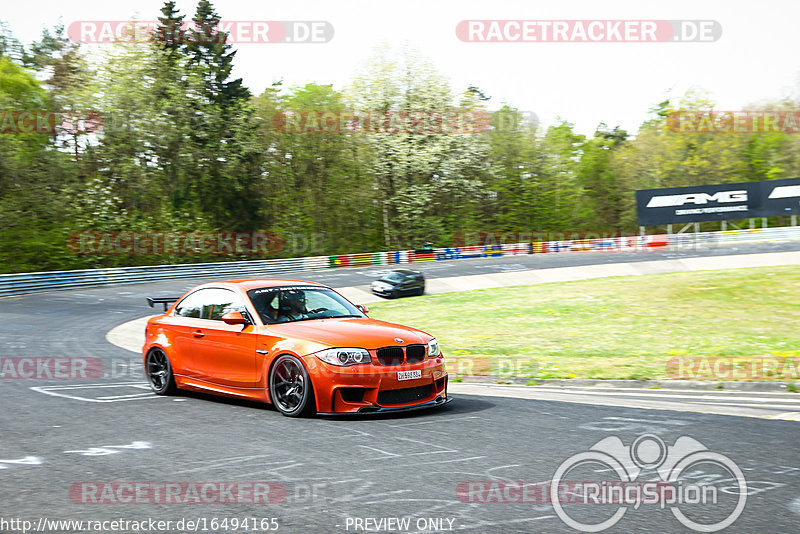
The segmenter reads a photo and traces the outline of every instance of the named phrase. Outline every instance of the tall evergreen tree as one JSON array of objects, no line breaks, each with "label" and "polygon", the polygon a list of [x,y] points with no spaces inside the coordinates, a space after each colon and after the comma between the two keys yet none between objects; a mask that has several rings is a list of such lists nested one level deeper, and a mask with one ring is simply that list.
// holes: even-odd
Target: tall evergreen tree
[{"label": "tall evergreen tree", "polygon": [[194,27],[189,30],[188,52],[194,64],[203,71],[207,90],[207,94],[213,102],[227,108],[249,98],[251,92],[244,86],[241,78],[229,80],[233,67],[233,63],[236,53],[227,42],[228,33],[219,29],[220,18],[209,0],[200,0],[193,18]]},{"label": "tall evergreen tree", "polygon": [[185,18],[176,7],[176,3],[172,0],[167,0],[161,10],[161,14],[158,18],[159,22],[154,32],[154,41],[159,49],[163,51],[172,64],[177,64],[180,57],[182,57],[187,49],[186,40],[187,36],[184,27]]}]

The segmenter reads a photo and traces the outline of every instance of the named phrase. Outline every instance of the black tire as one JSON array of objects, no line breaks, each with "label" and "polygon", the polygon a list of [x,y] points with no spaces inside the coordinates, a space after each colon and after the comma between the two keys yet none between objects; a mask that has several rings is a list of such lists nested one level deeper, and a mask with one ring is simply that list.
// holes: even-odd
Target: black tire
[{"label": "black tire", "polygon": [[417,295],[420,296],[424,295],[425,291],[425,287],[424,286],[418,289],[420,290],[417,291]]},{"label": "black tire", "polygon": [[159,348],[153,348],[148,352],[145,367],[145,371],[149,385],[154,393],[158,395],[172,395],[176,393],[177,389],[170,361],[165,352]]},{"label": "black tire", "polygon": [[391,297],[392,299],[396,299],[399,298],[400,294],[399,290],[398,289],[394,289],[391,293]]},{"label": "black tire", "polygon": [[316,413],[316,406],[313,388],[309,375],[303,364],[297,357],[290,355],[282,355],[277,358],[271,368],[269,378],[269,393],[273,404],[280,413],[289,417],[306,417]]}]

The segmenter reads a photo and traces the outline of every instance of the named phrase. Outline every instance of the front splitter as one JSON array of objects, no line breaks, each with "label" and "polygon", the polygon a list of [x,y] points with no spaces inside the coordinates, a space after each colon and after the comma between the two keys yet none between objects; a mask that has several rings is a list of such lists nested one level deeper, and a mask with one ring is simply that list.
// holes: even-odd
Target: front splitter
[{"label": "front splitter", "polygon": [[442,397],[420,404],[409,406],[398,406],[394,407],[376,406],[366,406],[361,408],[356,412],[321,412],[316,415],[325,416],[334,416],[359,415],[372,414],[397,413],[425,409],[442,406],[454,400],[449,396],[442,398]]}]

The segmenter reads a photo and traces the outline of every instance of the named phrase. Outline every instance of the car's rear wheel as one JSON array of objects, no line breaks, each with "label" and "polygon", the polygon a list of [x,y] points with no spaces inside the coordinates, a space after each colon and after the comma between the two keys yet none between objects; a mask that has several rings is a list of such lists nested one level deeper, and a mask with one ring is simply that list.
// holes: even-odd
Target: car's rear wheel
[{"label": "car's rear wheel", "polygon": [[271,369],[269,377],[269,390],[271,399],[276,408],[285,416],[294,417],[308,416],[316,412],[313,388],[309,375],[301,361],[297,357],[290,355],[278,356]]},{"label": "car's rear wheel", "polygon": [[176,392],[177,388],[169,359],[164,351],[158,348],[154,348],[148,352],[146,360],[146,375],[150,386],[154,393],[161,395],[170,395]]}]

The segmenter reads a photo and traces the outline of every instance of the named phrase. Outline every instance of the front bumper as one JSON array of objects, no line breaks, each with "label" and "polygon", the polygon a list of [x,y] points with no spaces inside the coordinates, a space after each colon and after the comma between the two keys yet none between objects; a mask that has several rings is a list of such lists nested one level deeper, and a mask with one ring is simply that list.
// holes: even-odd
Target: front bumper
[{"label": "front bumper", "polygon": [[[427,358],[419,363],[392,365],[378,365],[374,351],[369,351],[375,363],[345,367],[339,367],[327,364],[313,357],[303,358],[314,386],[318,413],[358,413],[362,409],[366,412],[384,408],[388,411],[411,408],[430,403],[435,407],[437,398],[447,398],[447,387],[448,377],[443,357]],[[420,371],[419,378],[401,380],[397,374],[402,371]]]},{"label": "front bumper", "polygon": [[360,408],[355,412],[332,412],[318,413],[317,415],[327,416],[332,415],[359,415],[370,414],[393,413],[398,413],[432,408],[445,405],[454,400],[449,396],[437,396],[434,400],[425,402],[417,405],[407,406],[365,406]]},{"label": "front bumper", "polygon": [[394,288],[386,289],[381,289],[371,288],[372,293],[378,296],[383,297],[389,297],[393,294]]}]

